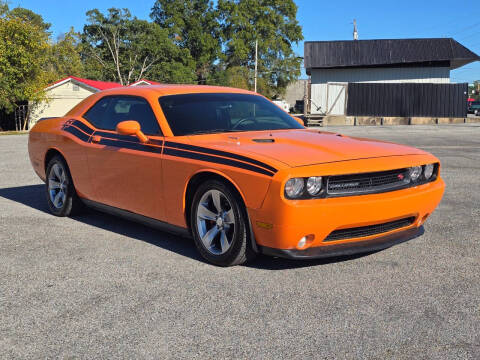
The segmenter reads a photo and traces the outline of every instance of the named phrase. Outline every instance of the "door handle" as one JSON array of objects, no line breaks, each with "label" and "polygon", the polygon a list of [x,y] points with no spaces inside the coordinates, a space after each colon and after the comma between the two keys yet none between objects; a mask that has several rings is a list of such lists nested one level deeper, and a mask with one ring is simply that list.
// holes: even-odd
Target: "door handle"
[{"label": "door handle", "polygon": [[99,143],[101,141],[101,137],[97,135],[92,136],[92,140],[91,138],[92,143]]}]

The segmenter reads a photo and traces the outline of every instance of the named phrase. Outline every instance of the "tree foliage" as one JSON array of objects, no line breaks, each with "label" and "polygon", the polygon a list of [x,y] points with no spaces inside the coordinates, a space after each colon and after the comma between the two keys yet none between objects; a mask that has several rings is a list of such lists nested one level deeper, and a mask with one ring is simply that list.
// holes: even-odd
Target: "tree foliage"
[{"label": "tree foliage", "polygon": [[151,18],[163,28],[168,29],[170,38],[183,49],[188,50],[195,63],[195,72],[198,83],[218,84],[254,90],[255,39],[258,41],[258,73],[257,90],[267,96],[273,97],[283,93],[289,83],[297,79],[300,74],[301,59],[294,54],[292,46],[303,39],[301,28],[296,19],[297,8],[293,0],[218,0],[216,8],[210,0],[157,0],[152,9]]},{"label": "tree foliage", "polygon": [[79,36],[72,27],[69,32],[60,36],[55,43],[53,43],[49,46],[47,55],[48,57],[44,67],[48,77],[49,82],[53,82],[61,78],[69,76],[83,76],[83,64],[79,52]]},{"label": "tree foliage", "polygon": [[18,104],[25,101],[37,100],[43,96],[41,91],[48,81],[44,70],[44,66],[46,59],[46,54],[49,48],[48,35],[43,28],[38,23],[26,21],[23,16],[17,17],[18,11],[9,12],[8,8],[4,8],[3,15],[0,16],[0,108],[4,108],[8,112],[13,111]]},{"label": "tree foliage", "polygon": [[51,24],[44,21],[41,15],[35,13],[32,10],[20,7],[16,7],[9,11],[9,15],[16,18],[23,19],[24,21],[36,26],[44,32],[48,32],[51,26]]},{"label": "tree foliage", "polygon": [[154,74],[157,79],[165,81],[191,80],[193,74],[189,63],[190,59],[187,51],[179,48],[169,39],[167,30],[154,23],[132,17],[128,9],[110,8],[105,15],[96,9],[87,12],[88,19],[82,34],[82,56],[87,67],[86,72],[91,71],[101,75],[101,79],[117,81],[123,85],[127,85],[144,77]]},{"label": "tree foliage", "polygon": [[213,3],[209,0],[186,1],[182,0],[157,0],[152,9],[151,16],[154,22],[158,24],[163,28],[168,30],[168,35],[174,42],[178,46],[182,49],[188,51],[194,62],[195,69],[195,73],[198,83],[205,83],[207,78],[211,73],[215,63],[221,55],[221,38],[220,27],[218,21],[218,11],[214,8]]},{"label": "tree foliage", "polygon": [[50,83],[68,75],[82,75],[83,65],[78,50],[78,36],[73,29],[59,38],[56,42],[51,41],[50,24],[45,22],[41,16],[28,9],[20,8],[9,9],[5,2],[0,2],[0,108],[12,113],[19,104],[26,102],[37,102],[45,99],[45,93],[43,89]]},{"label": "tree foliage", "polygon": [[12,112],[18,104],[27,101],[40,101],[46,94],[42,91],[48,83],[70,75],[75,75],[98,80],[115,81],[126,85],[144,78],[169,83],[193,83],[222,85],[252,89],[254,81],[255,40],[258,40],[258,92],[272,98],[282,93],[288,84],[299,76],[301,60],[295,56],[292,46],[302,39],[301,29],[296,19],[297,8],[293,0],[219,0],[215,2],[208,0],[154,0],[151,15],[152,21],[141,20],[131,15],[128,9],[112,8],[103,13],[96,9],[87,12],[87,22],[79,35],[73,28],[53,42],[49,24],[40,15],[21,7],[9,9],[6,1],[0,0],[0,107]]},{"label": "tree foliage", "polygon": [[[258,86],[259,92],[271,97],[282,93],[288,84],[297,79],[300,74],[301,59],[294,54],[292,44],[297,43],[303,39],[301,27],[296,19],[297,7],[293,0],[218,0],[218,7],[224,43],[226,68],[239,67],[253,68],[255,59],[255,40],[258,40]],[[248,88],[253,88],[250,80]]]}]

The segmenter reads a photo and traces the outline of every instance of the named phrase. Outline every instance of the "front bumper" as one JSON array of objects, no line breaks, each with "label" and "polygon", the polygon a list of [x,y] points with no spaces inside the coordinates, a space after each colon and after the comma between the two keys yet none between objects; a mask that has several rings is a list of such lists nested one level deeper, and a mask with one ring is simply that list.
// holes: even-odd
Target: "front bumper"
[{"label": "front bumper", "polygon": [[[269,194],[265,200],[263,208],[258,210],[248,209],[256,242],[258,246],[264,248],[266,252],[271,252],[268,248],[277,249],[282,253],[295,254],[310,254],[306,250],[298,249],[297,245],[300,239],[305,236],[313,236],[314,240],[309,245],[308,250],[321,247],[326,249],[309,250],[316,252],[334,253],[339,249],[343,251],[348,248],[349,253],[358,252],[357,248],[362,248],[365,243],[376,244],[390,239],[390,235],[395,236],[401,233],[411,234],[423,224],[428,216],[435,210],[442,197],[445,185],[442,179],[438,177],[436,181],[415,187],[391,192],[370,195],[295,201],[281,201],[274,195]],[[346,229],[381,224],[402,219],[413,216],[414,221],[410,226],[374,235],[368,235],[333,241],[325,241],[330,233],[336,230]]]},{"label": "front bumper", "polygon": [[424,231],[423,225],[421,226],[378,237],[367,240],[336,244],[325,246],[311,247],[304,250],[292,249],[280,249],[262,246],[259,247],[259,252],[269,256],[279,257],[291,259],[313,259],[344,256],[381,250],[415,238],[423,235]]}]

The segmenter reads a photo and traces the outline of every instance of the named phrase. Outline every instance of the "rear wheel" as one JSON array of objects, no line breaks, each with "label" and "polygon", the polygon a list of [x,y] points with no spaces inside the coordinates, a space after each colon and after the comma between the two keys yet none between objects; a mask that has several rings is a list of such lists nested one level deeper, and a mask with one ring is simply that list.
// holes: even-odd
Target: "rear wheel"
[{"label": "rear wheel", "polygon": [[48,162],[46,173],[46,192],[47,202],[50,210],[54,215],[63,217],[73,215],[79,212],[83,205],[77,195],[73,183],[68,167],[64,159],[60,155],[56,155]]},{"label": "rear wheel", "polygon": [[208,261],[219,266],[231,266],[240,264],[245,262],[253,256],[248,240],[248,220],[243,202],[239,196],[226,184],[217,180],[208,180],[199,186],[193,198],[191,212],[191,217],[190,221],[192,234],[197,248],[202,256]]}]

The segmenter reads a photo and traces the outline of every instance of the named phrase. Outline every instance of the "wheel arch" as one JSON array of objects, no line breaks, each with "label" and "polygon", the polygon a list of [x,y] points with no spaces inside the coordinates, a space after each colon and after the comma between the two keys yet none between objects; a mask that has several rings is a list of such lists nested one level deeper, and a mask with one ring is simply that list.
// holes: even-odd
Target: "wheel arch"
[{"label": "wheel arch", "polygon": [[192,175],[186,184],[183,197],[184,203],[183,205],[184,209],[184,214],[187,225],[190,227],[190,215],[191,205],[195,191],[199,185],[208,179],[217,179],[226,183],[232,187],[238,195],[242,200],[248,215],[245,204],[246,204],[245,197],[237,184],[231,178],[224,174],[218,171],[209,169],[210,170],[201,170]]},{"label": "wheel arch", "polygon": [[56,155],[60,155],[63,158],[69,168],[69,166],[67,160],[65,156],[58,148],[52,147],[47,150],[44,157],[44,169],[46,176],[47,176],[46,172],[49,161]]},{"label": "wheel arch", "polygon": [[190,219],[191,211],[191,206],[195,192],[199,185],[208,179],[217,179],[231,186],[232,188],[242,200],[248,221],[247,228],[248,226],[251,247],[254,252],[258,253],[258,249],[253,231],[249,213],[247,208],[244,194],[236,183],[228,176],[218,171],[210,169],[206,170],[200,170],[191,176],[185,187],[183,200],[184,198],[184,215],[186,223],[189,229],[191,229]]}]

